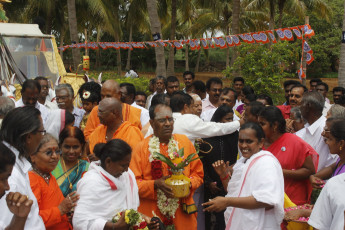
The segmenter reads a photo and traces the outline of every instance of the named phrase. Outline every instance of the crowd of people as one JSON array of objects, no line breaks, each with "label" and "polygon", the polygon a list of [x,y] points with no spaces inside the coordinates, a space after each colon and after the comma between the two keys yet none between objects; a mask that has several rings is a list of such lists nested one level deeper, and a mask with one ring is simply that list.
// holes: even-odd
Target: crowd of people
[{"label": "crowd of people", "polygon": [[[345,201],[343,194],[345,184],[345,87],[333,87],[333,104],[328,98],[329,85],[319,79],[311,79],[309,89],[298,81],[288,79],[283,85],[286,101],[280,105],[276,105],[268,94],[256,94],[254,89],[241,77],[235,77],[231,85],[225,85],[219,77],[213,77],[204,82],[196,79],[194,72],[186,71],[183,75],[183,85],[176,76],[158,76],[150,80],[149,88],[151,95],[136,90],[133,84],[108,80],[100,84],[93,81],[86,82],[77,89],[66,83],[57,85],[54,89],[49,86],[47,78],[40,76],[22,83],[21,98],[16,101],[12,92],[2,85],[0,99],[0,229],[112,229],[130,229],[129,221],[124,213],[117,222],[111,221],[115,215],[130,209],[137,210],[145,221],[145,227],[152,229],[215,229],[308,229],[309,225],[317,229],[344,229]],[[167,158],[183,150],[184,158],[193,160],[182,171],[190,182],[190,191],[186,196],[177,198],[172,189],[165,181],[171,176],[171,168],[157,157],[157,152]]]}]

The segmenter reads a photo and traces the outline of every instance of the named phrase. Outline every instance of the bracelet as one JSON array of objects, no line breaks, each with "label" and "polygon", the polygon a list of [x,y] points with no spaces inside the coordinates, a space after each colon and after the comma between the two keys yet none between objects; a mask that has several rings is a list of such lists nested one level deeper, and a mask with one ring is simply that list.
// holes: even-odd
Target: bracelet
[{"label": "bracelet", "polygon": [[229,172],[226,176],[222,177],[219,178],[223,181],[229,178],[231,178]]}]

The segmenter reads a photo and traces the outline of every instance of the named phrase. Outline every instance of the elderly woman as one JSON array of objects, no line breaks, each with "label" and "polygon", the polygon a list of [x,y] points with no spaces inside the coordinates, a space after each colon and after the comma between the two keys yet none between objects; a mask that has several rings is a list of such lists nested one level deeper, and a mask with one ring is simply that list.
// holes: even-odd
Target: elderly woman
[{"label": "elderly woman", "polygon": [[276,107],[271,106],[263,108],[265,109],[259,114],[259,122],[265,133],[265,141],[264,148],[272,153],[279,161],[283,169],[285,192],[292,201],[294,203],[298,205],[308,203],[312,189],[308,179],[310,175],[314,174],[317,168],[318,159],[318,155],[312,147],[300,138],[295,135],[290,133],[286,133],[286,123],[281,111]]},{"label": "elderly woman", "polygon": [[339,156],[338,160],[330,166],[326,167],[315,174],[310,176],[310,181],[314,188],[320,188],[326,183],[322,180],[327,180],[335,176],[340,174],[345,173],[345,145],[344,147],[345,139],[345,120],[341,119],[332,118],[328,118],[326,122],[325,130],[323,133],[326,143],[329,147],[331,154],[335,154]]},{"label": "elderly woman", "polygon": [[342,106],[338,104],[333,104],[335,105],[332,105],[327,113],[327,118],[332,117],[340,117],[345,118],[345,108]]},{"label": "elderly woman", "polygon": [[39,213],[42,218],[47,230],[64,230],[73,229],[69,222],[67,215],[76,204],[75,202],[80,198],[74,191],[65,198],[60,190],[55,178],[51,173],[58,163],[60,156],[60,152],[57,141],[52,135],[46,134],[41,141],[37,151],[29,156],[32,163],[33,170],[29,172],[30,184],[32,190],[36,197],[39,207]]},{"label": "elderly woman", "polygon": [[262,150],[265,140],[265,134],[261,127],[256,123],[247,123],[240,127],[238,143],[239,148],[243,155],[234,166],[232,175],[230,174],[228,165],[223,161],[217,161],[212,165],[220,178],[224,187],[228,189],[226,197],[217,197],[203,204],[205,211],[214,211],[218,212],[226,209],[224,216],[227,230],[247,229],[255,229],[259,230],[270,229],[279,229],[284,215],[283,205],[284,203],[284,186],[282,169],[278,161],[270,152]]},{"label": "elderly woman", "polygon": [[[0,132],[0,138],[3,142],[16,156],[16,161],[11,176],[8,180],[8,183],[10,187],[10,192],[19,192],[24,195],[33,202],[30,213],[27,218],[25,226],[25,229],[45,229],[44,223],[39,215],[39,209],[37,200],[31,189],[28,174],[28,172],[31,168],[31,164],[27,159],[32,153],[36,152],[38,146],[45,132],[40,114],[40,111],[33,107],[29,106],[26,106],[14,109],[7,114],[3,121]],[[7,207],[4,195],[0,200],[1,213],[0,218],[0,229],[3,229],[10,224],[13,214],[9,208]]]},{"label": "elderly woman", "polygon": [[59,186],[64,196],[65,197],[73,191],[76,191],[77,182],[81,179],[82,175],[88,170],[89,164],[87,161],[81,159],[85,143],[84,133],[78,128],[74,126],[69,126],[64,129],[60,134],[59,139],[59,147],[61,151],[62,156],[59,161],[56,168],[53,170],[52,174],[56,179]]},{"label": "elderly woman", "polygon": [[129,164],[131,160],[131,148],[127,143],[119,139],[113,139],[105,144],[101,143],[96,145],[94,151],[96,155],[101,161],[91,163],[89,170],[79,182],[77,189],[80,195],[80,199],[74,213],[73,220],[74,229],[87,230],[91,229],[95,230],[108,229],[129,229],[123,217],[116,223],[112,223],[111,220],[114,215],[127,209],[133,209],[137,210],[139,203],[138,187],[133,173],[129,168]]},{"label": "elderly woman", "polygon": [[[33,201],[28,199],[28,197],[18,192],[10,192],[6,197],[7,206],[10,211],[13,215],[12,219],[9,224],[6,228],[6,230],[23,230],[28,216],[30,212]],[[0,163],[1,161],[0,168],[0,198],[4,197],[6,191],[10,189],[8,182],[8,180],[12,172],[13,167],[15,163],[16,158],[12,151],[7,148],[1,141],[0,144]],[[2,210],[3,206],[0,206],[1,211]]]}]

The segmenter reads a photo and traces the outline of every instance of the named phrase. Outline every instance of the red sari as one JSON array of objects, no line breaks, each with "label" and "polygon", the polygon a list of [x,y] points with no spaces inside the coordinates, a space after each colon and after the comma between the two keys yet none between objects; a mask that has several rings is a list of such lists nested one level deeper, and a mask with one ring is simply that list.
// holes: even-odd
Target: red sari
[{"label": "red sari", "polygon": [[[307,143],[296,135],[288,133],[285,133],[270,146],[266,150],[270,151],[279,161],[283,169],[292,170],[296,170],[301,168],[305,161],[308,156],[312,156],[313,161],[315,169],[317,172],[318,160],[318,153]],[[303,180],[297,180],[286,178],[284,178],[284,184],[285,192],[292,201],[297,205],[301,205],[309,202],[312,189],[309,179]]]}]

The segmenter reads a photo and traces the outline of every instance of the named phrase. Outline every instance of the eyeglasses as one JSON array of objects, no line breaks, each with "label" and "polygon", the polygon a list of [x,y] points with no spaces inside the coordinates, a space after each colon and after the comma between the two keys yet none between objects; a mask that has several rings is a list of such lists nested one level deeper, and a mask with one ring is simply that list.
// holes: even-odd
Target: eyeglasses
[{"label": "eyeglasses", "polygon": [[53,154],[54,153],[57,155],[61,155],[61,150],[49,150],[45,152],[46,155],[51,157]]},{"label": "eyeglasses", "polygon": [[39,130],[36,132],[40,132],[43,136],[46,135],[47,131],[46,133],[46,130]]}]

